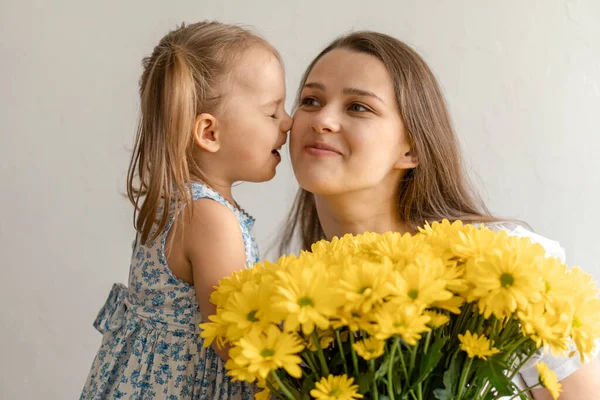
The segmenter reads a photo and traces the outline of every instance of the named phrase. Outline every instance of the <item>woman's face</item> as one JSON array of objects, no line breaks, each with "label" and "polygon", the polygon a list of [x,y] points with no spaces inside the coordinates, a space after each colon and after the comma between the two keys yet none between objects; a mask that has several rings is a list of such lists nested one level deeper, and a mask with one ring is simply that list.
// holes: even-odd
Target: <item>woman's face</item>
[{"label": "woman's face", "polygon": [[333,195],[370,189],[382,185],[391,185],[395,188],[407,169],[416,167],[416,160],[409,154],[410,148],[399,113],[392,78],[382,62],[372,55],[340,49],[335,49],[323,56],[316,64],[310,73],[302,90],[299,107],[295,114],[290,137],[290,152],[295,175],[301,187],[314,194]]}]

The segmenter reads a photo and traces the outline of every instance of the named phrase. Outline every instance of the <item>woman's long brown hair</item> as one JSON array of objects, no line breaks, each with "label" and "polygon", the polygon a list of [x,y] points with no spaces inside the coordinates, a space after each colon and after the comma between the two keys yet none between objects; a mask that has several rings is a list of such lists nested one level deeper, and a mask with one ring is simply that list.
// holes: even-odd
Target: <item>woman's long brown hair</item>
[{"label": "woman's long brown hair", "polygon": [[[298,99],[310,73],[317,62],[326,54],[335,49],[345,49],[353,52],[370,54],[382,62],[392,77],[398,106],[410,144],[419,161],[418,167],[407,172],[400,184],[397,208],[401,220],[414,230],[428,222],[438,221],[443,219],[484,222],[496,221],[470,183],[464,169],[459,144],[453,129],[445,101],[436,78],[423,59],[406,44],[388,35],[369,31],[349,33],[335,40],[316,57],[304,73],[298,93]],[[299,189],[284,228],[279,250],[283,253],[290,250],[294,241],[299,239],[301,248],[306,250],[315,242],[325,238],[318,216],[313,194],[303,189]]]}]

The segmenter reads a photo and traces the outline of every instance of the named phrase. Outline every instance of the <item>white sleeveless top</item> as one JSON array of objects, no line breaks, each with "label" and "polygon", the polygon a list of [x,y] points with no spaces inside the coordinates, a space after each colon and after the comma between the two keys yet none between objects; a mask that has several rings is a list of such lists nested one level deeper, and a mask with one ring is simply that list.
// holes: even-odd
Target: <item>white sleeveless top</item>
[{"label": "white sleeveless top", "polygon": [[[583,365],[577,352],[571,357],[555,357],[551,353],[541,350],[538,354],[530,359],[522,368],[520,372],[513,380],[516,385],[521,389],[537,384],[539,379],[539,375],[535,366],[536,363],[542,361],[556,374],[559,381],[567,377],[582,367]],[[547,256],[559,258],[564,264],[565,260],[565,252],[559,243],[530,231],[515,223],[509,222],[486,223],[485,225],[489,228],[495,231],[505,230],[511,236],[527,237],[534,243],[538,243],[544,247]],[[597,342],[596,348],[592,358],[596,357],[600,349],[600,342]],[[511,397],[503,397],[499,400],[503,399],[507,400]],[[569,351],[575,349],[574,345]]]}]

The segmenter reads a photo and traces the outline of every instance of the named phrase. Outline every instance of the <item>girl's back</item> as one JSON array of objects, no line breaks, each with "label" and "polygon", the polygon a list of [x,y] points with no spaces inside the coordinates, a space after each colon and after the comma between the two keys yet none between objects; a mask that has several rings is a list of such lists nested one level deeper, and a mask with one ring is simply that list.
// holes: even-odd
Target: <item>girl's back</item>
[{"label": "girl's back", "polygon": [[[121,284],[114,285],[105,304],[93,324],[104,335],[103,340],[80,399],[158,398],[173,399],[221,399],[225,398],[244,399],[254,398],[253,386],[232,381],[224,372],[224,363],[212,348],[204,348],[198,325],[202,321],[194,287],[174,276],[166,262],[165,245],[169,231],[175,219],[175,211],[172,206],[167,226],[158,238],[144,245],[136,239],[133,247],[128,288]],[[238,220],[246,251],[246,263],[252,265],[258,261],[258,251],[251,231],[254,221],[248,214],[235,208],[215,191],[204,185],[193,182],[193,201],[203,198],[217,201],[233,211]]]}]

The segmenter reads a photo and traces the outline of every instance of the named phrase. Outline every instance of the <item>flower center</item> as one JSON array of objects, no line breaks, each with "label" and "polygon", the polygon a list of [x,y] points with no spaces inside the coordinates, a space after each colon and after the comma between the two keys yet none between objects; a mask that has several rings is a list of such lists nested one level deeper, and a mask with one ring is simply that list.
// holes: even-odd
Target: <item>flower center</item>
[{"label": "flower center", "polygon": [[254,322],[258,321],[258,317],[257,319],[256,314],[258,310],[252,310],[247,316],[248,321]]},{"label": "flower center", "polygon": [[506,288],[512,286],[514,282],[514,278],[511,274],[505,273],[503,273],[500,277],[501,286]]},{"label": "flower center", "polygon": [[364,294],[369,295],[371,292],[371,287],[367,286],[364,286],[366,287],[362,287],[359,291],[359,294]]},{"label": "flower center", "polygon": [[416,300],[419,294],[419,291],[416,289],[411,289],[408,293],[409,298],[413,299],[411,300]]},{"label": "flower center", "polygon": [[298,299],[298,305],[301,307],[312,306],[313,304],[312,299],[308,297],[302,297]]},{"label": "flower center", "polygon": [[275,353],[274,350],[270,349],[263,349],[261,353],[261,356],[265,358],[273,357]]},{"label": "flower center", "polygon": [[334,389],[330,391],[329,395],[336,398],[340,396],[341,394],[341,390],[338,388],[334,388]]}]

